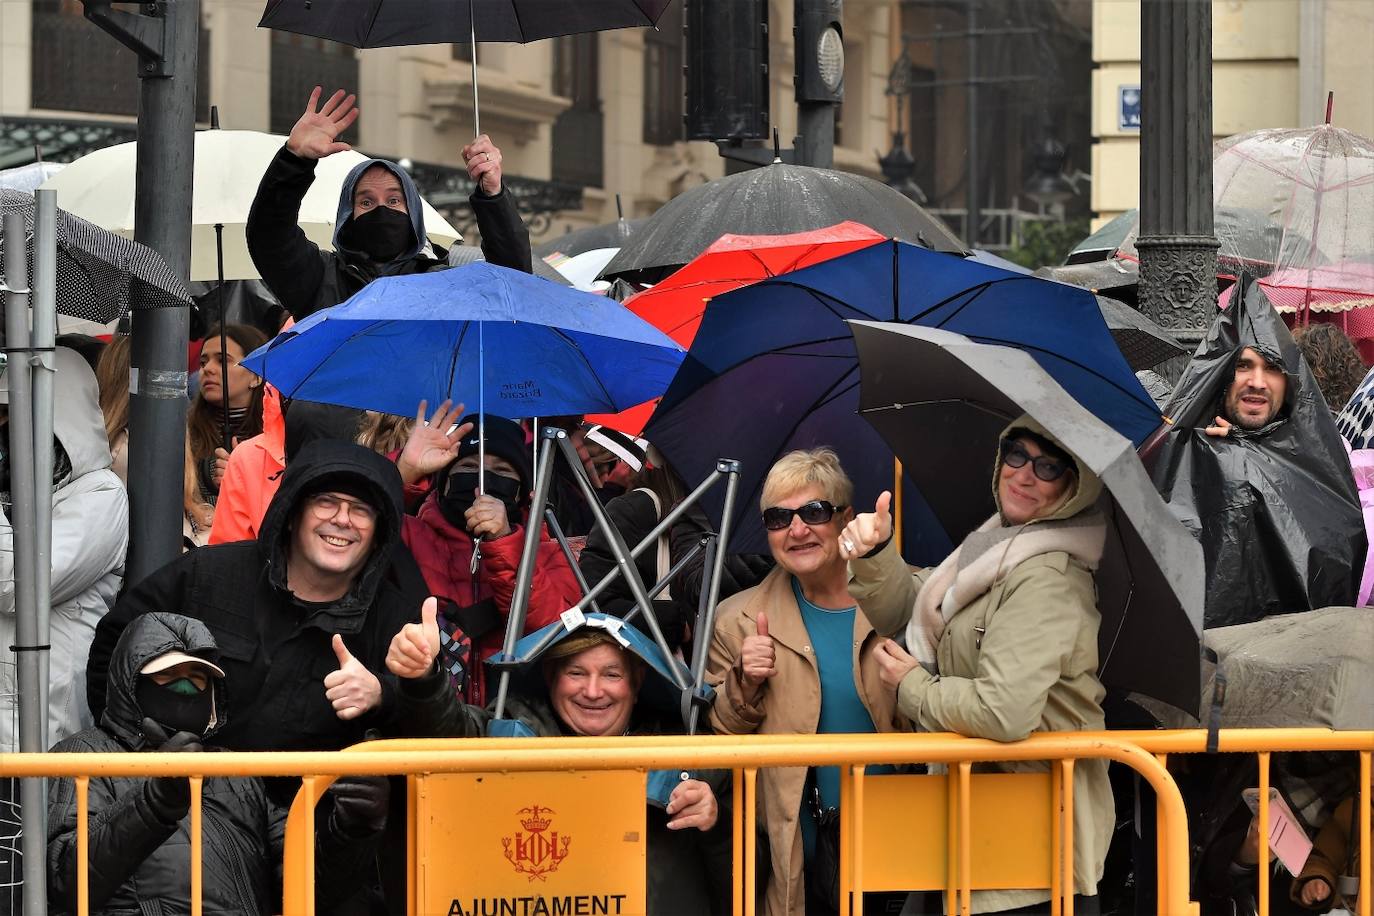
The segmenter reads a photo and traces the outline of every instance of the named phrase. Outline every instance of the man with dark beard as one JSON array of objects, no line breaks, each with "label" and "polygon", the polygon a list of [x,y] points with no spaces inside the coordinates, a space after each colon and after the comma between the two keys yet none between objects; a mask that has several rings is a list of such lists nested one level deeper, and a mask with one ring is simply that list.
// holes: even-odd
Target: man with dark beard
[{"label": "man with dark beard", "polygon": [[[340,90],[319,106],[321,88],[316,86],[302,115],[264,174],[246,224],[246,238],[253,261],[264,281],[296,320],[346,300],[375,278],[447,269],[444,250],[433,246],[426,238],[420,196],[410,176],[396,163],[378,158],[359,163],[347,176],[340,194],[332,253],[318,248],[297,225],[300,205],[313,181],[317,161],[352,147],[338,139],[358,118],[355,96]],[[477,187],[470,198],[487,262],[531,273],[531,252],[528,233],[501,181],[501,152],[483,134],[462,150],[463,161]]]}]

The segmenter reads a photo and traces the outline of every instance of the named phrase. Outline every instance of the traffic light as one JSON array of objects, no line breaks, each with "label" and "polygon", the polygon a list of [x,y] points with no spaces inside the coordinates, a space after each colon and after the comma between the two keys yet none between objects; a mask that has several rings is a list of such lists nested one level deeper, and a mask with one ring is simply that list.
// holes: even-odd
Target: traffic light
[{"label": "traffic light", "polygon": [[767,0],[686,0],[687,63],[686,67],[687,99],[685,121],[688,140],[760,139],[769,136],[768,29]]},{"label": "traffic light", "polygon": [[797,102],[820,102],[839,103],[843,101],[844,52],[841,23],[843,0],[795,0],[794,42],[796,65],[795,87]]}]

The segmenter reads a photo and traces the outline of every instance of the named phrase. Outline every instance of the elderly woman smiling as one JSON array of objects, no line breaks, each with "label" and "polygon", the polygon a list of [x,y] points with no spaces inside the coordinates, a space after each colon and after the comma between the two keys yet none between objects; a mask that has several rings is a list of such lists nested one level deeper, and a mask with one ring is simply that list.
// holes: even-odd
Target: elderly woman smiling
[{"label": "elderly woman smiling", "polygon": [[[1106,526],[1096,506],[1103,484],[1031,418],[1023,415],[1003,432],[991,482],[998,511],[936,568],[911,571],[891,542],[890,493],[880,496],[875,512],[859,515],[840,533],[840,551],[851,558],[851,591],[880,631],[890,635],[905,631],[906,650],[890,639],[882,641],[877,654],[884,682],[895,692],[898,710],[921,730],[950,732],[1002,741],[1017,741],[1036,731],[1102,730],[1104,690],[1097,677],[1099,615],[1093,576],[1103,552]],[[1075,913],[1092,914],[1115,815],[1105,760],[1079,760],[1074,769],[1074,843]],[[1048,892],[1040,890],[975,891],[973,912],[1048,912]],[[990,764],[1001,771],[1047,771],[1048,762]]]}]

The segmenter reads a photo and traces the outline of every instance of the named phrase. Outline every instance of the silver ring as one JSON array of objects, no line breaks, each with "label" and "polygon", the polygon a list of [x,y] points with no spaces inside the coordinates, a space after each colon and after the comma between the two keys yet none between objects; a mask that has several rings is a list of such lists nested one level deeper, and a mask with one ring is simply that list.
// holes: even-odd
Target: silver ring
[{"label": "silver ring", "polygon": [[855,547],[852,541],[845,537],[842,541],[842,545],[846,551],[851,554],[855,552]]}]

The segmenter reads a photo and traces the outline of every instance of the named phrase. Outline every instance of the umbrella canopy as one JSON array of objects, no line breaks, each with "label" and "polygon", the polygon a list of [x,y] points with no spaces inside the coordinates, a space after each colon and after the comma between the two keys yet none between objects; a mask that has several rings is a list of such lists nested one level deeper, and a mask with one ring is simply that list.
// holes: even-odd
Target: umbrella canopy
[{"label": "umbrella canopy", "polygon": [[1130,367],[1136,371],[1152,368],[1169,359],[1188,354],[1188,350],[1159,326],[1137,310],[1112,298],[1095,296],[1104,320],[1114,339]]},{"label": "umbrella canopy", "polygon": [[549,239],[534,247],[534,254],[538,257],[557,255],[572,257],[594,249],[622,247],[629,238],[647,222],[647,218],[626,219],[622,217],[615,221],[572,231]]},{"label": "umbrella canopy", "polygon": [[[705,477],[721,455],[743,462],[735,545],[741,550],[763,550],[766,542],[756,508],[765,472],[788,450],[826,445],[835,448],[856,486],[856,500],[867,505],[893,482],[892,452],[857,414],[859,368],[846,319],[891,320],[955,330],[984,341],[1026,348],[1080,403],[1128,438],[1139,443],[1160,424],[1160,414],[1111,339],[1093,296],[1087,292],[896,241],[887,241],[720,296],[710,302],[688,357],[644,432],[687,480]],[[941,531],[926,531],[918,499],[903,506],[913,532],[927,532],[930,540],[906,546],[937,562],[951,546]]]},{"label": "umbrella canopy", "polygon": [[[111,233],[60,208],[57,215],[57,312],[102,325],[125,315],[131,307],[154,308],[189,304],[190,296],[185,284],[173,273],[159,254],[148,247]],[[34,196],[26,193],[0,189],[0,213],[21,212],[24,216],[28,244],[29,276],[33,275]],[[136,291],[131,292],[131,282],[140,281]],[[5,242],[0,239],[0,253]]]},{"label": "umbrella canopy", "polygon": [[474,31],[478,41],[525,42],[586,32],[641,26],[654,27],[672,0],[430,0],[334,0],[323,4],[313,0],[269,0],[259,26],[342,42],[358,48],[371,48],[469,42]]},{"label": "umbrella canopy", "polygon": [[[197,132],[195,142],[192,211],[191,280],[218,280],[215,224],[223,224],[224,279],[255,279],[259,276],[248,252],[244,229],[251,205],[268,164],[287,140],[282,136],[251,131],[213,129]],[[43,185],[58,191],[61,203],[73,213],[108,230],[133,238],[134,220],[136,141],[95,151],[75,161]],[[348,171],[367,158],[356,151],[344,151],[319,160],[314,181],[303,199],[297,223],[310,239],[322,248],[331,249],[340,191]],[[462,239],[458,232],[427,203],[423,203],[426,232],[434,242],[445,246]]]},{"label": "umbrella canopy", "polygon": [[248,356],[241,364],[274,384],[284,396],[411,417],[421,399],[436,403],[448,397],[509,418],[619,410],[663,393],[684,356],[681,348],[616,302],[483,262],[448,270],[378,279],[343,304],[317,312]]},{"label": "umbrella canopy", "polygon": [[618,248],[599,248],[585,251],[580,254],[569,257],[559,255],[549,256],[547,260],[540,257],[533,259],[538,263],[543,263],[565,280],[570,285],[581,290],[591,292],[602,292],[609,287],[610,283],[595,279],[619,250]]},{"label": "umbrella canopy", "polygon": [[1106,426],[1071,397],[1026,351],[975,343],[964,336],[935,329],[888,323],[852,322],[862,375],[861,414],[883,435],[955,543],[995,512],[990,483],[1000,432],[1022,412],[1038,421],[1105,485],[1101,505],[1109,531],[1102,563],[1096,574],[1101,615],[1099,676],[1105,684],[1142,693],[1190,712],[1198,711],[1204,570],[1202,550],[1157,494],[1130,441]]},{"label": "umbrella canopy", "polygon": [[882,236],[915,242],[940,251],[963,252],[963,243],[937,218],[883,183],[850,173],[777,163],[708,182],[669,201],[630,239],[603,272],[603,278],[622,277],[639,282],[656,283],[697,256],[724,233],[758,236],[816,230],[849,220],[865,225]]},{"label": "umbrella canopy", "polygon": [[61,171],[64,167],[63,163],[34,162],[12,168],[0,170],[0,188],[31,193],[42,185],[47,179]]}]

